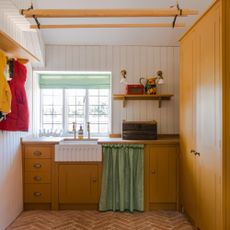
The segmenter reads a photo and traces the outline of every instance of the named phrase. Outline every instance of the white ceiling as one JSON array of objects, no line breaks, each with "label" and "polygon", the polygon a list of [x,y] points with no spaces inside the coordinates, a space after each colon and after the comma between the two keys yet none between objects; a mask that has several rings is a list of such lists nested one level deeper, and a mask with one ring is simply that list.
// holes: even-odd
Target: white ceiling
[{"label": "white ceiling", "polygon": [[[176,29],[168,28],[137,28],[109,29],[43,29],[42,34],[45,44],[59,44],[82,45],[142,45],[165,46],[174,46],[178,45],[178,40],[182,34],[186,31],[186,28],[181,29],[175,28]],[[176,0],[63,0],[65,1],[57,0],[34,0],[33,2],[36,9],[89,9],[126,8],[166,8],[176,4]],[[89,23],[144,23],[167,22],[172,22],[172,18],[127,18],[83,18],[79,19],[38,19],[43,24],[60,24]],[[180,8],[187,8],[199,10],[199,14],[203,13],[214,0],[179,0]],[[183,18],[179,18],[176,22],[185,22],[188,28],[199,16],[191,16]]]}]

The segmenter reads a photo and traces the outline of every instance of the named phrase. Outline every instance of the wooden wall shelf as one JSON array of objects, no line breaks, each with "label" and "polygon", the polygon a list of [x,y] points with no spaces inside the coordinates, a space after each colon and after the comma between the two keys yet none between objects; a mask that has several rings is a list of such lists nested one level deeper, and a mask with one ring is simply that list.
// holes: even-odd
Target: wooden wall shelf
[{"label": "wooden wall shelf", "polygon": [[8,57],[12,58],[16,58],[22,60],[23,63],[25,63],[28,61],[36,62],[40,62],[40,60],[26,49],[17,42],[4,32],[0,30],[0,48]]},{"label": "wooden wall shelf", "polygon": [[123,100],[123,107],[125,107],[127,102],[127,100],[158,100],[159,102],[159,108],[161,108],[162,100],[170,100],[172,96],[175,96],[172,94],[165,94],[149,95],[134,95],[118,94],[114,94],[113,96],[113,100]]}]

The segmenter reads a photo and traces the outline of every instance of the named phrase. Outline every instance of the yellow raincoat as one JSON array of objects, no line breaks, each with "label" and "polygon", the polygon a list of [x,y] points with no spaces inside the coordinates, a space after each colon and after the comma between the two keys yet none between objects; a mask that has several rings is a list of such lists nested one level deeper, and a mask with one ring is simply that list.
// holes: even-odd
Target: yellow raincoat
[{"label": "yellow raincoat", "polygon": [[4,75],[4,71],[7,63],[6,57],[2,51],[0,51],[0,111],[4,113],[9,113],[11,110],[11,100],[12,96],[11,93],[10,88],[6,79]]}]

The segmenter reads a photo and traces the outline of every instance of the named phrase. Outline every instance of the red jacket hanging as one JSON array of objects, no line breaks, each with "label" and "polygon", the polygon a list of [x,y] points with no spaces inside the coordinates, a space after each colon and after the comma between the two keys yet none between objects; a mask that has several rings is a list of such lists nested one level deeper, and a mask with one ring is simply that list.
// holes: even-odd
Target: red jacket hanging
[{"label": "red jacket hanging", "polygon": [[29,121],[29,113],[27,99],[26,92],[24,87],[26,80],[27,71],[25,66],[17,61],[14,61],[14,71],[13,78],[9,83],[12,95],[11,112],[6,116],[6,120],[1,121],[0,124],[0,130],[17,131],[28,131]]}]

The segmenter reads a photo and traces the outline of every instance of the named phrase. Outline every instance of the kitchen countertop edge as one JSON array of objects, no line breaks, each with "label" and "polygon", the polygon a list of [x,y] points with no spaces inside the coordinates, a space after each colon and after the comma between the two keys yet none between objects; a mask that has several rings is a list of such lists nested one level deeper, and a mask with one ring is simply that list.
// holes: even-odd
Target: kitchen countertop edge
[{"label": "kitchen countertop edge", "polygon": [[[121,138],[108,138],[110,137],[103,138],[99,138],[98,140],[98,144],[178,144],[179,142],[179,135],[175,134],[176,135],[172,134],[173,135],[158,135],[158,139],[156,140],[124,140]],[[31,137],[27,138],[23,138],[21,142],[23,143],[21,144],[39,144],[37,143],[44,144],[58,144],[62,139],[63,141],[63,137],[42,137],[36,138]]]}]

